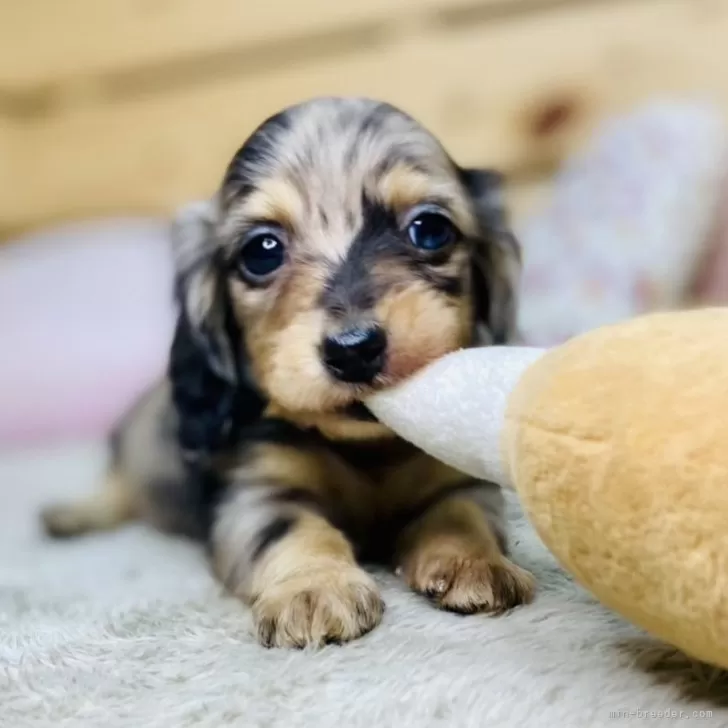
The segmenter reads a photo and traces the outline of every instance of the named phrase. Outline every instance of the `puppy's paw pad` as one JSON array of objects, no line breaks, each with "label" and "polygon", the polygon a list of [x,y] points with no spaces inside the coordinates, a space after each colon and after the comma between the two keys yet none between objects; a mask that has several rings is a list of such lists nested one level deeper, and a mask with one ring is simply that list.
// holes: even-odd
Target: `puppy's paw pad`
[{"label": "puppy's paw pad", "polygon": [[370,631],[381,621],[384,606],[378,590],[372,579],[363,570],[353,567],[342,570],[327,570],[294,577],[264,589],[253,603],[253,616],[258,639],[264,646],[296,648],[346,642],[357,638]]},{"label": "puppy's paw pad", "polygon": [[502,556],[495,557],[459,555],[450,554],[418,560],[414,567],[408,570],[408,580],[412,589],[427,596],[443,609],[465,614],[484,612],[498,614],[531,601],[535,590],[535,580],[531,574]]}]

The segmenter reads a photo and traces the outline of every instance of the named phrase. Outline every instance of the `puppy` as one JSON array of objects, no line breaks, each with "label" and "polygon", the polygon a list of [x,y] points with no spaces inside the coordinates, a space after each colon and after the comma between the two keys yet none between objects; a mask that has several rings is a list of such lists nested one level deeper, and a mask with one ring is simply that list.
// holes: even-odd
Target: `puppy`
[{"label": "puppy", "polygon": [[111,465],[104,488],[81,503],[53,505],[42,513],[47,532],[59,538],[110,527],[141,517],[166,530],[206,541],[215,574],[230,592],[251,605],[258,639],[266,646],[299,647],[351,640],[371,630],[382,619],[383,605],[376,583],[358,564],[375,561],[391,566],[413,590],[442,608],[462,613],[498,613],[530,600],[534,579],[506,557],[501,494],[496,485],[474,480],[428,457],[377,422],[361,402],[370,392],[398,383],[431,361],[458,348],[507,342],[513,331],[515,285],[519,267],[519,250],[506,224],[496,173],[458,168],[435,138],[405,113],[385,103],[355,98],[321,98],[291,107],[265,121],[233,156],[214,200],[183,210],[173,227],[178,315],[167,377],[138,402],[113,434]]}]

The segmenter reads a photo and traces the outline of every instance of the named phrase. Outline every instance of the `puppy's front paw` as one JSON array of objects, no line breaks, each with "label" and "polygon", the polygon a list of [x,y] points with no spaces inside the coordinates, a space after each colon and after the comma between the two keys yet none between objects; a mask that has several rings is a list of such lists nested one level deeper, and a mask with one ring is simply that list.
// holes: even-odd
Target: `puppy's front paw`
[{"label": "puppy's front paw", "polygon": [[253,616],[258,639],[264,646],[298,648],[350,641],[370,631],[381,621],[384,606],[375,583],[363,570],[352,566],[339,566],[313,570],[283,580],[264,588],[252,604]]},{"label": "puppy's front paw", "polygon": [[499,614],[517,606],[531,601],[535,590],[535,580],[531,574],[499,554],[486,555],[463,546],[462,548],[426,549],[412,556],[403,567],[403,575],[413,590],[426,596],[443,609],[464,614],[479,612]]}]

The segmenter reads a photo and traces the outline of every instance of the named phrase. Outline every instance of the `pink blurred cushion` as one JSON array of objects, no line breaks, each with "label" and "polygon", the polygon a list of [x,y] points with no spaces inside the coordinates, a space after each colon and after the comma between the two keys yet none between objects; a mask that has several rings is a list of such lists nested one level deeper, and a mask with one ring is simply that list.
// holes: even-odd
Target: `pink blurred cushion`
[{"label": "pink blurred cushion", "polygon": [[167,226],[163,221],[143,219],[120,219],[74,225],[43,231],[0,247],[0,446],[46,442],[105,434],[138,394],[164,370],[173,323],[172,272]]}]

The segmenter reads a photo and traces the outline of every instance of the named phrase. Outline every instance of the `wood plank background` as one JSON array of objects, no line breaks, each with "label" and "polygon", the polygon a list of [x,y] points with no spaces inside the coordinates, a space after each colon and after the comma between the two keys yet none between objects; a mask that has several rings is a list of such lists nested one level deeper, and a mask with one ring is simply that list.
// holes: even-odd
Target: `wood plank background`
[{"label": "wood plank background", "polygon": [[185,200],[210,194],[228,158],[261,119],[289,103],[320,94],[363,94],[388,100],[408,110],[438,134],[460,162],[496,165],[512,177],[514,201],[520,210],[534,203],[556,163],[579,145],[601,117],[657,96],[696,95],[713,99],[728,111],[728,0],[263,0],[0,0],[0,238],[50,222],[110,214],[165,213]]}]

